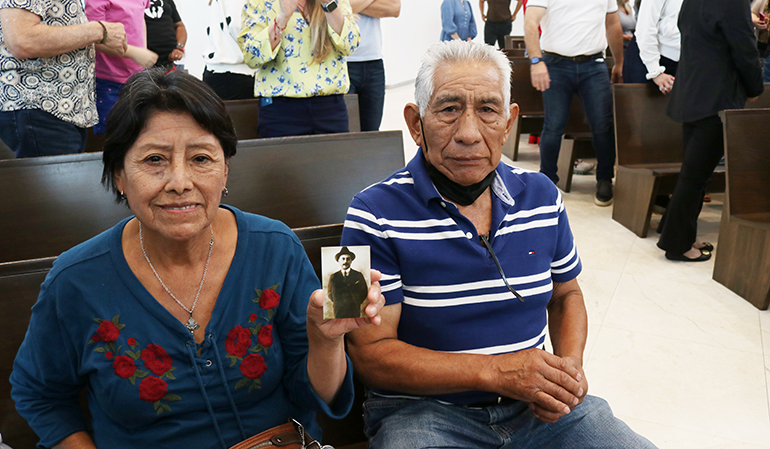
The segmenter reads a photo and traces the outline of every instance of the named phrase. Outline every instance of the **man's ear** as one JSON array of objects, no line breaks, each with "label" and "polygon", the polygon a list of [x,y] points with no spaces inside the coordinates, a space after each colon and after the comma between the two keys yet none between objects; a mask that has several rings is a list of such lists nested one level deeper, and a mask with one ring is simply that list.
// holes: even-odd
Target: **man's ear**
[{"label": "man's ear", "polygon": [[410,133],[416,145],[423,146],[423,140],[422,129],[420,121],[419,109],[417,105],[413,103],[408,103],[404,109],[404,118]]},{"label": "man's ear", "polygon": [[519,113],[519,108],[516,103],[512,103],[509,107],[510,114],[506,124],[505,136],[503,142],[504,145],[509,137],[511,131],[514,123],[515,123]]}]

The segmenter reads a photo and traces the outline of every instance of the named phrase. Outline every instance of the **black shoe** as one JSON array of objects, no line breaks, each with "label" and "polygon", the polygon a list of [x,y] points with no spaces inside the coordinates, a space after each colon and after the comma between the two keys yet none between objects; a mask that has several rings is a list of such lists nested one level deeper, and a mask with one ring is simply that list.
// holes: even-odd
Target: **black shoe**
[{"label": "black shoe", "polygon": [[703,246],[700,248],[695,248],[704,251],[712,252],[714,251],[714,247],[711,243],[705,242],[703,242]]},{"label": "black shoe", "polygon": [[691,258],[687,257],[683,254],[677,254],[667,251],[666,250],[665,256],[668,260],[690,262],[695,262],[706,261],[711,258],[711,252],[704,249],[700,249],[701,255],[696,258]]},{"label": "black shoe", "polygon": [[613,188],[611,180],[598,180],[597,184],[596,195],[594,200],[595,204],[599,206],[604,207],[611,205],[613,200]]}]

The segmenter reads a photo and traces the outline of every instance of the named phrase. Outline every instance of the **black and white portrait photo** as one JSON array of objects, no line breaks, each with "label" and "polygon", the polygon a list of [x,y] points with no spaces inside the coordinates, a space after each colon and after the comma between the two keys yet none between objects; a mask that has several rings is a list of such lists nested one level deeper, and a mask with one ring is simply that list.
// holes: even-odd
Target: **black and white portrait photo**
[{"label": "black and white portrait photo", "polygon": [[325,292],[324,313],[324,319],[355,318],[364,316],[363,311],[368,303],[367,295],[370,284],[370,255],[368,246],[353,246],[349,247],[328,247],[322,248],[322,267],[323,287]]}]

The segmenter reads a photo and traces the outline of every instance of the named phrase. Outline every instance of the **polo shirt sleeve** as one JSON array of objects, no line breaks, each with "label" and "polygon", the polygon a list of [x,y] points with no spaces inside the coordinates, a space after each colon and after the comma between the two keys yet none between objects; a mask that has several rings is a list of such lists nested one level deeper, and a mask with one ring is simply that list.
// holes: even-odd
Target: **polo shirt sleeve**
[{"label": "polo shirt sleeve", "polygon": [[561,193],[557,191],[558,224],[556,249],[554,259],[551,263],[551,272],[553,281],[560,283],[566,282],[576,278],[582,269],[582,264],[577,252],[576,247],[569,223],[565,207]]},{"label": "polo shirt sleeve", "polygon": [[607,0],[607,14],[613,13],[618,11],[617,1],[615,0]]},{"label": "polo shirt sleeve", "polygon": [[53,0],[0,0],[0,9],[9,8],[14,8],[27,10],[41,17],[42,18],[46,16],[47,12],[53,5]]},{"label": "polo shirt sleeve", "polygon": [[403,302],[403,296],[400,267],[398,256],[388,235],[388,231],[384,225],[384,219],[380,219],[381,214],[364,198],[363,193],[359,193],[353,200],[348,210],[341,239],[341,246],[366,245],[370,247],[371,259],[371,267],[383,273],[380,282],[381,290],[386,300],[386,305],[390,305]]},{"label": "polo shirt sleeve", "polygon": [[535,7],[539,7],[548,8],[549,4],[549,0],[529,0],[526,5],[527,8],[535,6]]}]

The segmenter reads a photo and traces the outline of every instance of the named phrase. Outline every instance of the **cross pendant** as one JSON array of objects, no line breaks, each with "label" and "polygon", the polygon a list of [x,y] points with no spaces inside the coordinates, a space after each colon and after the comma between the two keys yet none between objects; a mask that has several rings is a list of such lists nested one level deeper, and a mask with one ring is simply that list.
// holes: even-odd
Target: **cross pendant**
[{"label": "cross pendant", "polygon": [[199,329],[200,325],[196,322],[195,321],[191,314],[190,317],[185,327],[189,330],[191,334],[193,334],[195,330]]}]

